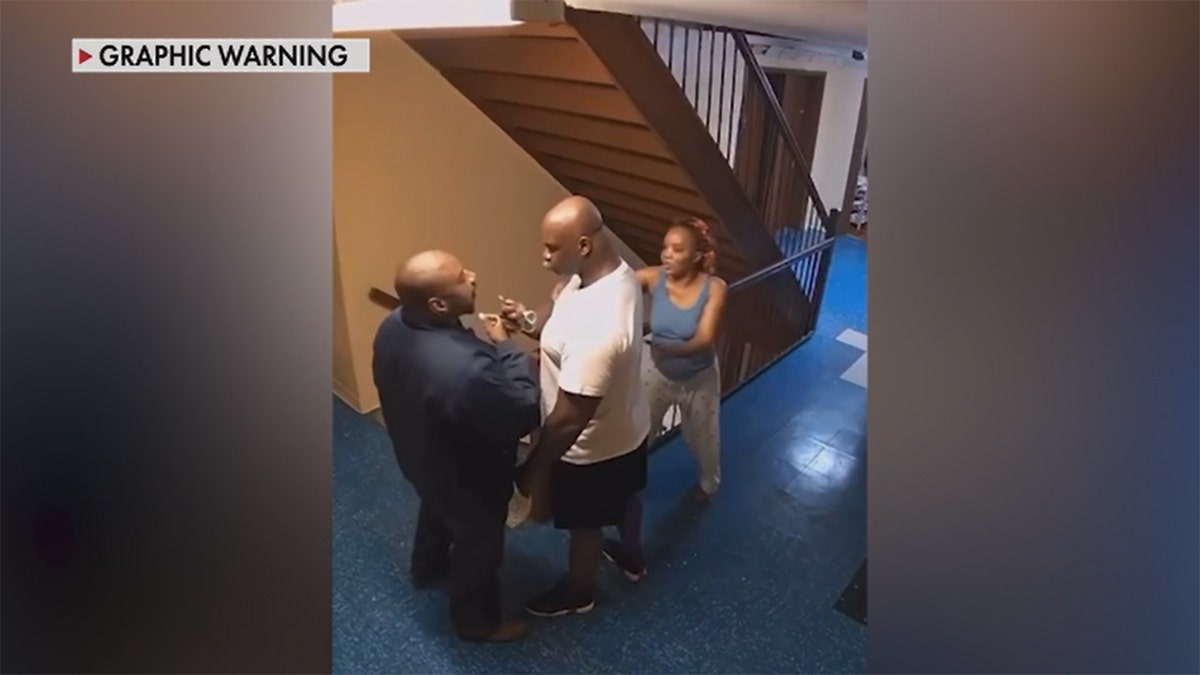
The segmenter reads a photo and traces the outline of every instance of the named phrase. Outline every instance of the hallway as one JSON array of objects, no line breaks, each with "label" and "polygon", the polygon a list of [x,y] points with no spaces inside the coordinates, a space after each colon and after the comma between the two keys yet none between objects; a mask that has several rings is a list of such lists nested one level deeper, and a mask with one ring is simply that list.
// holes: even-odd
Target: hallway
[{"label": "hallway", "polygon": [[[608,564],[601,565],[597,610],[588,616],[534,621],[531,638],[520,644],[479,646],[461,643],[450,633],[444,590],[414,591],[408,583],[407,566],[416,514],[415,494],[399,474],[384,430],[369,416],[359,416],[339,401],[334,401],[333,492],[334,587],[333,591],[334,673],[526,672],[862,672],[865,668],[866,628],[833,608],[864,559],[866,546],[865,459],[866,391],[853,366],[866,367],[866,254],[864,241],[842,236],[837,245],[817,332],[810,340],[725,401],[722,410],[723,489],[707,507],[690,504],[685,495],[696,479],[692,458],[678,438],[653,454],[645,500],[645,542],[649,575],[639,586],[628,583]],[[565,536],[545,526],[510,530],[502,578],[506,605],[514,611],[565,570]]]}]

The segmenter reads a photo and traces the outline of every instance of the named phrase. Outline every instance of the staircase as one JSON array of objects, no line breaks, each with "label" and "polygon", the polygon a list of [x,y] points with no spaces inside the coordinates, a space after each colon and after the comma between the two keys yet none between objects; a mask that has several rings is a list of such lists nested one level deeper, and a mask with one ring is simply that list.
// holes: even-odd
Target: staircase
[{"label": "staircase", "polygon": [[610,228],[640,257],[654,265],[670,222],[682,216],[697,216],[711,223],[720,247],[717,274],[732,284],[720,349],[723,389],[729,393],[812,333],[830,256],[832,224],[811,179],[809,167],[746,37],[737,30],[567,8],[564,23],[520,25],[455,33],[402,31],[396,33],[569,190],[595,201]]}]

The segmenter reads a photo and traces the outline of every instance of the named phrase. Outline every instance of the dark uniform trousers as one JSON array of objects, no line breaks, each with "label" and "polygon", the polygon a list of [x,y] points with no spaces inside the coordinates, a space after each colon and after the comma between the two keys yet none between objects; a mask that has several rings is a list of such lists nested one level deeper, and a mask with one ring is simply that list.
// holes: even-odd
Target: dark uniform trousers
[{"label": "dark uniform trousers", "polygon": [[452,623],[459,634],[468,637],[483,637],[491,633],[500,624],[500,603],[499,570],[502,564],[506,530],[506,502],[469,510],[440,508],[429,501],[422,501],[419,511],[412,558],[412,574],[415,579],[428,578],[449,567],[450,571],[450,613]]},{"label": "dark uniform trousers", "polygon": [[402,308],[389,315],[381,325],[374,344],[373,373],[384,416],[401,471],[422,497],[412,559],[413,581],[422,586],[450,569],[451,618],[457,632],[464,637],[485,637],[499,626],[499,569],[502,561],[508,502],[511,496],[518,440],[540,424],[540,396],[529,356],[509,340],[494,345],[482,340],[456,322],[438,323],[406,316]]}]

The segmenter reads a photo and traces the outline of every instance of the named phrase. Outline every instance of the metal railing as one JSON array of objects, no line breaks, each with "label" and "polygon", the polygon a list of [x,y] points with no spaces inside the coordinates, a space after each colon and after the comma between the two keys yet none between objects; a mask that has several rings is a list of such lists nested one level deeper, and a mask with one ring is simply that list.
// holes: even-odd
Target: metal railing
[{"label": "metal railing", "polygon": [[[723,324],[725,328],[717,338],[716,353],[721,375],[722,398],[727,397],[747,384],[810,337],[815,331],[820,288],[817,282],[817,273],[823,263],[833,252],[834,239],[827,239],[730,284]],[[768,302],[773,286],[792,285],[799,279],[807,302],[781,304]],[[660,442],[668,439],[679,430],[680,410],[673,406],[661,422],[663,429]],[[645,358],[649,367],[648,337]],[[768,293],[750,291],[767,288]]]},{"label": "metal railing", "polygon": [[[814,332],[834,239],[835,222],[826,209],[812,180],[810,163],[794,135],[775,90],[743,33],[734,29],[668,19],[639,17],[640,26],[725,158],[779,250],[783,260],[731,283],[723,330],[717,345],[724,397],[734,392],[806,339]],[[664,420],[665,438],[678,429],[679,411],[673,408]],[[803,298],[797,298],[792,285],[799,285]]]},{"label": "metal railing", "polygon": [[[834,226],[811,178],[811,167],[792,131],[777,96],[743,32],[733,29],[673,20],[640,17],[641,29],[667,66],[733,171],[784,258],[789,258],[834,236]],[[810,274],[810,265],[797,263],[794,268],[798,278]]]}]

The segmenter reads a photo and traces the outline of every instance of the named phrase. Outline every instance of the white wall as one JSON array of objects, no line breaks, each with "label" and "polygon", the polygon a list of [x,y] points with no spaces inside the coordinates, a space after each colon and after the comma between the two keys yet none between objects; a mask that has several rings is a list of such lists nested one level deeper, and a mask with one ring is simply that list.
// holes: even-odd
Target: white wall
[{"label": "white wall", "polygon": [[759,61],[764,67],[826,73],[826,77],[812,167],[813,178],[819,193],[827,208],[841,208],[850,165],[867,70],[865,63],[794,49],[785,57],[760,56]]},{"label": "white wall", "polygon": [[630,14],[637,16],[656,16],[712,25],[736,27],[742,30],[818,41],[826,45],[862,49],[866,47],[868,19],[867,0],[567,0],[566,4],[576,8]]}]

